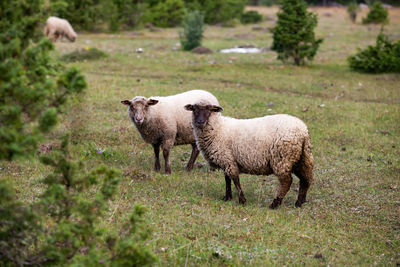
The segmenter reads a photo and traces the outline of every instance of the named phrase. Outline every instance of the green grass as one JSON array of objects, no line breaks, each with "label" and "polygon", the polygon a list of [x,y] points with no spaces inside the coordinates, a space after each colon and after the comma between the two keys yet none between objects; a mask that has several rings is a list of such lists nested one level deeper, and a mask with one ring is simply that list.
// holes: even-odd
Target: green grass
[{"label": "green grass", "polygon": [[[72,131],[74,155],[84,160],[88,169],[103,164],[120,169],[124,176],[120,192],[110,204],[110,212],[104,218],[104,223],[112,232],[116,230],[136,202],[148,206],[148,225],[154,232],[149,244],[158,256],[160,266],[183,266],[187,260],[188,266],[203,265],[213,266],[248,265],[258,266],[279,265],[368,265],[394,266],[400,263],[400,152],[400,75],[392,74],[370,75],[350,71],[346,61],[347,56],[355,53],[357,48],[374,43],[379,27],[351,23],[344,9],[317,9],[320,19],[317,36],[326,37],[313,63],[302,68],[280,63],[273,52],[254,55],[220,54],[200,55],[172,50],[179,40],[176,28],[153,33],[143,29],[139,34],[122,33],[116,35],[100,34],[80,34],[76,43],[57,43],[57,56],[90,46],[106,52],[110,57],[99,60],[73,63],[86,74],[89,88],[81,100],[71,101],[58,127],[49,138],[53,141],[65,132]],[[207,166],[188,173],[183,172],[190,155],[190,146],[175,147],[171,154],[172,176],[153,172],[153,151],[150,145],[144,143],[128,118],[127,110],[119,101],[138,95],[169,95],[196,88],[205,89],[216,95],[224,109],[224,115],[240,118],[247,118],[279,113],[287,113],[301,118],[308,125],[312,140],[315,163],[315,181],[310,190],[307,203],[300,209],[294,208],[298,184],[297,178],[279,210],[271,210],[267,208],[274,197],[278,182],[275,176],[241,175],[241,182],[247,201],[246,206],[239,206],[235,190],[233,202],[224,202],[220,200],[224,193],[224,178],[221,172],[209,172]],[[49,171],[35,160],[25,162],[1,163],[0,178],[13,181],[19,198],[27,202],[34,201],[43,189],[40,180]],[[272,34],[253,30],[250,25],[233,28],[208,27],[203,45],[214,50],[250,43],[260,47],[271,46]],[[394,38],[400,37],[400,9],[391,9],[390,24],[386,26],[387,33]],[[263,21],[260,26],[271,27],[273,21]],[[275,9],[262,9],[265,14],[274,13]],[[250,39],[238,39],[236,36],[248,34]],[[134,53],[139,46],[144,49],[143,53]],[[97,149],[105,150],[104,154],[96,154]],[[329,11],[333,16],[324,16]],[[200,156],[198,162],[205,162]]]}]

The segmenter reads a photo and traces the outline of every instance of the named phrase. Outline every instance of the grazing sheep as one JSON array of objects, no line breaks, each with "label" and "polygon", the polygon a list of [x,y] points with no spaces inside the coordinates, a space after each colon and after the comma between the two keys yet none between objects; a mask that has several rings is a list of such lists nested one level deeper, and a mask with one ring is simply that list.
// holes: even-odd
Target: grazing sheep
[{"label": "grazing sheep", "polygon": [[224,171],[226,184],[225,201],[232,199],[231,180],[233,180],[239,195],[239,203],[244,204],[246,200],[241,188],[239,178],[239,173],[245,173],[259,175],[267,175],[274,174],[278,177],[280,184],[278,188],[277,195],[269,207],[273,209],[280,205],[284,197],[289,190],[292,183],[292,171],[300,178],[300,185],[298,199],[295,204],[299,208],[306,200],[307,191],[313,179],[313,167],[314,163],[311,148],[310,139],[306,125],[299,119],[288,115],[274,115],[251,119],[236,119],[222,116],[220,112],[224,109],[206,100],[201,100],[185,106],[186,110],[192,111],[192,124],[198,147],[209,164]]},{"label": "grazing sheep", "polygon": [[174,145],[191,144],[192,150],[190,158],[186,168],[187,172],[191,170],[198,155],[199,151],[196,144],[191,125],[191,113],[184,109],[184,105],[189,102],[194,102],[200,99],[206,99],[213,104],[218,105],[218,100],[209,92],[201,90],[193,90],[179,94],[165,97],[152,97],[148,98],[140,96],[136,96],[131,100],[124,100],[120,103],[129,106],[128,112],[131,119],[145,142],[152,144],[154,150],[155,162],[154,171],[160,171],[159,150],[161,145],[165,162],[165,173],[171,173],[169,157],[170,150]]},{"label": "grazing sheep", "polygon": [[77,37],[77,35],[70,24],[67,20],[56,17],[49,17],[46,22],[46,27],[45,25],[44,31],[45,35],[49,38],[54,42],[61,36],[61,40],[65,36],[69,41],[74,42]]}]

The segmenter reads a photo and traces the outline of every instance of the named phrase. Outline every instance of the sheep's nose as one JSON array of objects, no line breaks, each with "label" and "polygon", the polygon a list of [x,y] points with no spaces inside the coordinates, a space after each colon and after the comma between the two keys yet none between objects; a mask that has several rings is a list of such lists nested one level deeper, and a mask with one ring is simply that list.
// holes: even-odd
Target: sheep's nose
[{"label": "sheep's nose", "polygon": [[141,123],[143,122],[143,118],[140,116],[135,116],[135,118],[136,122]]}]

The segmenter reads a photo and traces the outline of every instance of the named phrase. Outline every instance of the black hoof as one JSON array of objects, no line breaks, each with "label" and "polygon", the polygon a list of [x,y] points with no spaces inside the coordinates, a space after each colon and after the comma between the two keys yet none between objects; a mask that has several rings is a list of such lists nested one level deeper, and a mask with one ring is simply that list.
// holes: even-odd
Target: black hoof
[{"label": "black hoof", "polygon": [[226,202],[227,201],[232,200],[232,196],[226,195],[220,200],[222,200]]},{"label": "black hoof", "polygon": [[280,198],[275,198],[271,204],[270,204],[269,208],[271,209],[275,209],[279,206],[281,205],[282,201],[282,199]]},{"label": "black hoof", "polygon": [[247,200],[243,197],[244,198],[239,198],[239,204],[240,204],[244,205],[246,201]]},{"label": "black hoof", "polygon": [[303,201],[297,200],[295,203],[295,207],[296,207],[300,208],[302,205],[303,204],[307,201]]}]

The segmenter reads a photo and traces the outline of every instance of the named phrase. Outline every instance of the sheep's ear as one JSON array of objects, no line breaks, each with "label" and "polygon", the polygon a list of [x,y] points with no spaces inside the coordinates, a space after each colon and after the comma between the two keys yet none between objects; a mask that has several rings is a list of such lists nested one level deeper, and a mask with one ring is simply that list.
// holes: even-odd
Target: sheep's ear
[{"label": "sheep's ear", "polygon": [[130,100],[124,100],[120,102],[125,105],[130,106],[131,102]]},{"label": "sheep's ear", "polygon": [[194,105],[188,104],[184,106],[185,110],[189,111],[193,111],[193,106]]},{"label": "sheep's ear", "polygon": [[149,99],[147,102],[147,103],[149,106],[157,104],[159,101],[154,99]]},{"label": "sheep's ear", "polygon": [[222,112],[223,110],[223,108],[219,106],[215,105],[212,105],[210,110],[214,112]]}]

